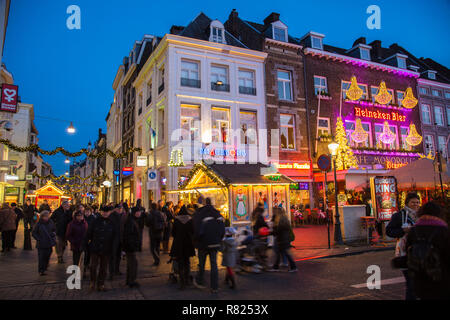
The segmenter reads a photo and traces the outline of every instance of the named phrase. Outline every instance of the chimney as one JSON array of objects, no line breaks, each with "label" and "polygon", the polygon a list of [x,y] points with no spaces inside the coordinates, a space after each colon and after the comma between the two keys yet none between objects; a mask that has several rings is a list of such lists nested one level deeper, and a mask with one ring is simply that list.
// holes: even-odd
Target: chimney
[{"label": "chimney", "polygon": [[359,44],[366,44],[366,39],[365,37],[361,37],[357,39],[356,39],[352,46],[353,47],[354,47]]},{"label": "chimney", "polygon": [[372,46],[372,51],[375,56],[377,59],[381,59],[382,58],[381,45],[381,41],[379,40],[375,40],[368,45]]},{"label": "chimney", "polygon": [[269,16],[264,19],[264,25],[267,25],[273,23],[271,22],[279,21],[280,14],[278,13],[272,12]]},{"label": "chimney", "polygon": [[236,9],[232,9],[231,14],[230,12],[229,19],[232,20],[238,18],[238,11],[237,13]]},{"label": "chimney", "polygon": [[178,26],[172,25],[172,27],[170,29],[170,34],[177,35],[179,35],[184,29],[184,27],[182,26]]}]

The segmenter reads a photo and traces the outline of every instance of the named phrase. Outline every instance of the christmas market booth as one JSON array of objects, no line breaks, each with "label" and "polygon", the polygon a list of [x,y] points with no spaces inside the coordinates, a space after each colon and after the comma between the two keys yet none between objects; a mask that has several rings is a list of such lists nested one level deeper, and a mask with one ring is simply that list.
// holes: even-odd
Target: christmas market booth
[{"label": "christmas market booth", "polygon": [[190,172],[189,176],[179,190],[170,191],[170,192],[179,194],[179,199],[184,200],[184,204],[191,203],[197,203],[199,196],[211,198],[212,203],[226,219],[230,221],[231,225],[237,228],[249,228],[251,223],[251,213],[256,206],[260,202],[264,204],[265,211],[264,215],[267,220],[272,216],[272,207],[283,207],[287,212],[290,207],[289,200],[289,185],[294,182],[289,178],[281,174],[274,168],[260,163],[254,164],[207,164],[202,162],[195,165]]},{"label": "christmas market booth", "polygon": [[37,190],[32,194],[26,194],[26,198],[31,200],[35,205],[37,209],[46,199],[52,211],[58,208],[64,200],[70,200],[70,197],[65,194],[64,191],[59,188],[50,180],[44,186]]}]

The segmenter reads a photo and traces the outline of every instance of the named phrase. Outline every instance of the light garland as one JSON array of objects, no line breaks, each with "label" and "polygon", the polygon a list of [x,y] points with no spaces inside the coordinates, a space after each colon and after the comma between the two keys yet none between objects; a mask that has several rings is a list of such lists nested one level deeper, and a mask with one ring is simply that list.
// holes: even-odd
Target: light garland
[{"label": "light garland", "polygon": [[380,139],[383,143],[387,144],[391,144],[394,141],[396,137],[394,133],[390,130],[389,125],[387,121],[385,121],[384,124],[383,131],[380,135]]},{"label": "light garland", "polygon": [[411,87],[409,87],[406,89],[405,96],[402,101],[402,105],[406,108],[408,109],[412,109],[416,106],[418,101],[413,95]]},{"label": "light garland", "polygon": [[392,96],[388,91],[386,87],[386,85],[384,81],[383,80],[380,84],[377,95],[375,96],[375,100],[379,103],[383,105],[385,105],[389,103],[392,99]]},{"label": "light garland", "polygon": [[422,136],[419,135],[416,130],[415,125],[411,123],[410,126],[410,128],[408,136],[406,138],[406,142],[411,146],[415,146],[419,145],[422,141]]},{"label": "light garland", "polygon": [[32,173],[33,177],[38,177],[36,178],[42,179],[56,181],[63,179],[68,180],[73,180],[77,179],[83,181],[83,182],[87,180],[88,179],[92,179],[96,181],[101,180],[105,180],[109,179],[108,175],[104,174],[99,176],[95,175],[91,175],[84,178],[78,175],[76,175],[72,177],[68,177],[64,175],[59,176],[49,175],[42,176],[36,173]]},{"label": "light garland", "polygon": [[185,164],[183,160],[183,149],[178,149],[180,150],[172,150],[171,154],[170,161],[168,164],[168,166],[173,167],[184,167],[185,165]]},{"label": "light garland", "polygon": [[358,100],[362,97],[363,93],[363,90],[358,86],[357,81],[355,76],[352,76],[351,80],[351,84],[349,88],[346,92],[346,97],[347,97],[351,100]]},{"label": "light garland", "polygon": [[84,148],[77,152],[73,153],[66,150],[62,147],[58,147],[52,151],[48,151],[41,149],[38,145],[34,144],[27,147],[20,147],[13,144],[7,139],[0,139],[0,143],[7,146],[8,148],[17,152],[38,152],[44,155],[54,155],[58,153],[61,153],[67,157],[78,157],[84,154],[89,158],[100,158],[108,155],[115,159],[119,159],[127,157],[128,154],[132,152],[137,152],[140,156],[143,149],[139,148],[131,148],[124,152],[116,154],[111,149],[107,149],[98,153],[89,150]]},{"label": "light garland", "polygon": [[352,140],[356,142],[357,143],[361,143],[366,141],[368,137],[368,133],[366,132],[362,126],[361,119],[359,118],[356,119],[355,129],[353,133],[351,135]]}]

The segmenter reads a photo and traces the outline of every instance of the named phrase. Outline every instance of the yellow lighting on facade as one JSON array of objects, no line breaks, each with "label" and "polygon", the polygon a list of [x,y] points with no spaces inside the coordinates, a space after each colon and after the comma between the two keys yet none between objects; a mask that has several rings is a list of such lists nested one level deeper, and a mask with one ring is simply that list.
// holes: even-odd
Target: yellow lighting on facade
[{"label": "yellow lighting on facade", "polygon": [[359,86],[358,87],[357,81],[355,76],[352,76],[351,80],[351,84],[349,88],[346,93],[346,97],[350,99],[351,100],[358,100],[362,97],[363,91]]},{"label": "yellow lighting on facade", "polygon": [[419,145],[422,141],[422,136],[419,135],[416,130],[415,125],[411,123],[410,126],[409,134],[406,139],[406,141],[409,145],[414,146],[415,146]]},{"label": "yellow lighting on facade", "polygon": [[383,105],[387,104],[392,100],[392,96],[388,91],[386,87],[386,85],[384,81],[382,81],[379,88],[377,95],[375,96],[375,100],[379,103]]},{"label": "yellow lighting on facade", "polygon": [[412,89],[411,87],[408,87],[406,90],[405,96],[402,101],[402,105],[406,108],[409,109],[413,109],[417,104],[418,100],[413,96]]}]

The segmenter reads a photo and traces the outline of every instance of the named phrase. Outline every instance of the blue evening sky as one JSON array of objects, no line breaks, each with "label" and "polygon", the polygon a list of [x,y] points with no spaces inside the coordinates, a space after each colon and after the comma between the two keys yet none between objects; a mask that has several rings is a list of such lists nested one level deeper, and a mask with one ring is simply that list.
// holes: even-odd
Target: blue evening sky
[{"label": "blue evening sky", "polygon": [[[3,61],[19,86],[19,93],[23,102],[34,104],[40,146],[45,149],[52,149],[61,145],[73,153],[97,139],[99,127],[106,131],[106,117],[113,98],[112,82],[123,57],[128,55],[135,40],[141,40],[144,34],[165,35],[172,25],[187,25],[201,10],[211,18],[225,22],[232,9],[236,8],[241,18],[261,23],[265,17],[273,11],[281,14],[281,20],[288,25],[290,35],[300,37],[310,30],[325,34],[325,43],[350,49],[354,40],[364,35],[368,42],[379,39],[384,47],[396,42],[417,56],[429,57],[448,67],[450,66],[450,46],[448,41],[450,0],[370,1],[327,0],[317,1],[241,1],[200,1],[98,0],[12,0]],[[66,26],[66,8],[73,3],[81,8],[81,30],[68,30]],[[381,8],[381,30],[369,30],[366,26],[366,8],[374,3]],[[56,174],[62,174],[69,168],[64,163],[64,156],[43,157],[52,165]],[[69,122],[55,121],[43,118],[62,119],[73,122],[78,131],[71,137],[65,130]]]}]

